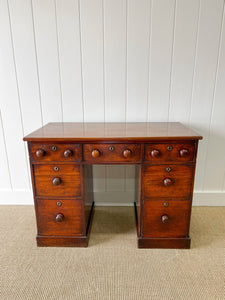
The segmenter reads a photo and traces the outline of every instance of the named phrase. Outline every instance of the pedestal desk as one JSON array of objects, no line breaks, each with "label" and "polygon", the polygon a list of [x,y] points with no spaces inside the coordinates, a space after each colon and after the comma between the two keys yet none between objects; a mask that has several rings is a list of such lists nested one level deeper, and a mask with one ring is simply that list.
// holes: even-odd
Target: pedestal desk
[{"label": "pedestal desk", "polygon": [[135,206],[138,243],[138,248],[190,248],[189,230],[198,140],[203,138],[198,134],[179,123],[156,123],[50,123],[23,138],[28,143],[33,191],[37,225],[37,246],[72,246],[87,247],[94,204],[93,198],[92,169],[92,164],[130,164],[135,165],[137,178]]}]

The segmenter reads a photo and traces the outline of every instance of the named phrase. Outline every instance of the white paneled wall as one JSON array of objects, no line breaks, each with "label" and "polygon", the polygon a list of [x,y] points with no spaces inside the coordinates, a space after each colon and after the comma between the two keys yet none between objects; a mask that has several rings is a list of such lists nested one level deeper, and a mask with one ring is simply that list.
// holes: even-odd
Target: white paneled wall
[{"label": "white paneled wall", "polygon": [[[195,204],[218,205],[225,205],[225,39],[224,0],[68,0],[0,0],[0,203],[32,203],[32,198],[27,148],[22,139],[24,135],[51,121],[97,122],[140,121],[179,121],[196,130],[204,136],[204,140],[200,142],[195,187]],[[95,166],[94,171],[95,201],[101,203],[128,204],[134,201],[134,168],[130,166]]]}]

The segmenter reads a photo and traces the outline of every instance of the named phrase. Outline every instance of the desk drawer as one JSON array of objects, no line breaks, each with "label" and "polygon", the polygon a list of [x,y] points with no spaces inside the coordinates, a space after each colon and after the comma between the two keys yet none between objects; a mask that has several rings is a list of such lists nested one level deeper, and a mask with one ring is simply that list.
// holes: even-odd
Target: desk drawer
[{"label": "desk drawer", "polygon": [[33,165],[34,169],[35,176],[46,175],[60,176],[64,174],[65,175],[71,175],[71,177],[76,176],[79,174],[80,174],[80,166],[75,164],[60,164],[54,163],[56,164],[37,164]]},{"label": "desk drawer", "polygon": [[145,147],[145,161],[148,161],[153,163],[172,162],[184,162],[193,161],[195,157],[195,153],[194,148],[195,150],[195,145],[192,141],[191,143],[170,143],[146,144]]},{"label": "desk drawer", "polygon": [[141,148],[139,144],[85,144],[83,147],[83,151],[84,161],[92,163],[105,163],[109,162],[111,163],[115,162],[120,162],[124,163],[129,162],[139,162],[141,158]]},{"label": "desk drawer", "polygon": [[158,238],[165,237],[187,237],[188,235],[190,217],[191,205],[189,201],[167,201],[169,202],[161,201],[144,201],[143,218],[143,223],[142,232],[143,236],[148,237],[160,237]]},{"label": "desk drawer", "polygon": [[144,193],[143,197],[150,200],[163,200],[163,199],[167,200],[171,199],[176,200],[189,200],[192,194],[194,173],[194,165],[175,165],[169,164],[167,165],[158,165],[150,166],[150,165],[143,167],[143,185]]},{"label": "desk drawer", "polygon": [[48,144],[31,143],[29,146],[29,151],[31,160],[38,162],[46,162],[59,161],[63,162],[72,161],[79,161],[81,156],[80,147],[80,145],[76,144],[56,144],[46,143]]},{"label": "desk drawer", "polygon": [[36,196],[43,196],[66,197],[77,197],[81,196],[81,187],[80,170],[80,166],[76,165],[58,165],[59,170],[54,172],[55,165],[35,165],[34,168],[35,188],[35,192]]},{"label": "desk drawer", "polygon": [[82,235],[82,230],[83,226],[82,221],[82,202],[78,200],[58,200],[39,199],[37,202],[37,215],[38,235],[54,235],[65,236],[78,235]]}]

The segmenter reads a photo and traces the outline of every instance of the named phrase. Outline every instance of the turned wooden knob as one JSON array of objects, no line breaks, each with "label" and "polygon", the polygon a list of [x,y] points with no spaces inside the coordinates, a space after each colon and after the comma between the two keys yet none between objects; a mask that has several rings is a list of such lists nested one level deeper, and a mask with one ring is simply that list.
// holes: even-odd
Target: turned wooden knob
[{"label": "turned wooden knob", "polygon": [[189,155],[189,150],[187,149],[181,149],[179,152],[181,157],[185,157]]},{"label": "turned wooden knob", "polygon": [[91,152],[92,156],[92,157],[96,158],[100,156],[100,151],[97,149],[92,150],[92,154]]},{"label": "turned wooden knob", "polygon": [[61,183],[61,179],[59,177],[55,177],[55,179],[54,177],[52,181],[53,185],[55,185],[56,186],[60,184]]},{"label": "turned wooden knob", "polygon": [[73,154],[72,150],[67,149],[67,150],[64,151],[64,157],[66,157],[67,158],[72,156]]},{"label": "turned wooden knob", "polygon": [[173,183],[172,179],[168,178],[165,178],[163,182],[164,184],[164,186],[171,186]]},{"label": "turned wooden knob", "polygon": [[159,157],[160,153],[160,151],[156,149],[155,149],[151,151],[151,156],[155,158]]},{"label": "turned wooden knob", "polygon": [[56,218],[56,222],[62,222],[62,221],[64,217],[64,215],[60,213],[58,215],[57,213],[55,220]]},{"label": "turned wooden knob", "polygon": [[45,155],[45,151],[42,149],[37,149],[36,152],[36,156],[39,157],[39,158],[44,156]]},{"label": "turned wooden knob", "polygon": [[169,220],[169,219],[168,215],[164,215],[161,217],[161,221],[165,224],[167,224]]},{"label": "turned wooden knob", "polygon": [[127,158],[131,157],[132,153],[133,152],[129,149],[125,149],[123,152],[123,156],[126,158]]}]

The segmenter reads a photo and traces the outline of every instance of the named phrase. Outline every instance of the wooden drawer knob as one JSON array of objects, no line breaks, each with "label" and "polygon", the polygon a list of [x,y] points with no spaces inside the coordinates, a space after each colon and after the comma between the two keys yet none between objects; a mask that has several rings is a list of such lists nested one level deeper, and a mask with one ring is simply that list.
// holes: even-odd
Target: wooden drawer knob
[{"label": "wooden drawer knob", "polygon": [[161,218],[162,223],[167,224],[169,220],[169,219],[168,215],[163,215]]},{"label": "wooden drawer knob", "polygon": [[100,151],[97,149],[92,150],[92,154],[91,152],[93,158],[96,158],[100,156]]},{"label": "wooden drawer knob", "polygon": [[59,177],[55,177],[55,179],[54,177],[52,181],[53,185],[55,185],[56,186],[60,184],[61,183],[61,179]]},{"label": "wooden drawer knob", "polygon": [[56,218],[56,222],[62,222],[62,221],[64,217],[64,215],[60,213],[58,215],[57,213],[55,220]]},{"label": "wooden drawer knob", "polygon": [[151,151],[151,156],[155,158],[159,157],[160,155],[160,151],[156,149],[155,149]]},{"label": "wooden drawer knob", "polygon": [[132,153],[133,152],[129,149],[125,149],[123,152],[123,156],[126,158],[127,158],[131,157]]},{"label": "wooden drawer knob", "polygon": [[179,152],[181,157],[187,157],[189,154],[189,150],[187,149],[181,149]]},{"label": "wooden drawer knob", "polygon": [[66,157],[67,158],[72,156],[73,154],[72,150],[67,149],[67,150],[64,151],[64,157]]},{"label": "wooden drawer knob", "polygon": [[172,179],[168,178],[165,178],[163,182],[164,184],[164,186],[171,186],[173,183]]},{"label": "wooden drawer knob", "polygon": [[36,152],[36,156],[39,157],[39,158],[44,156],[45,155],[45,151],[42,149],[37,149]]}]

